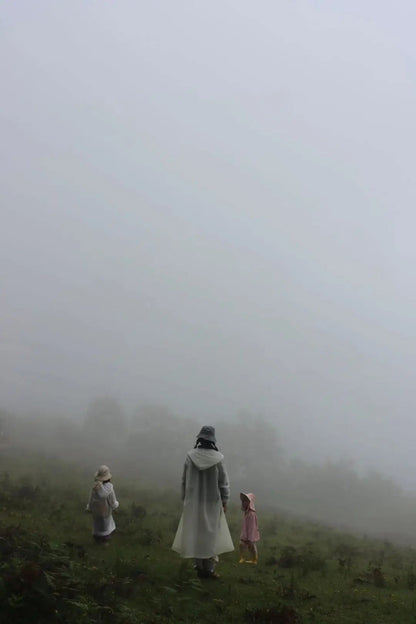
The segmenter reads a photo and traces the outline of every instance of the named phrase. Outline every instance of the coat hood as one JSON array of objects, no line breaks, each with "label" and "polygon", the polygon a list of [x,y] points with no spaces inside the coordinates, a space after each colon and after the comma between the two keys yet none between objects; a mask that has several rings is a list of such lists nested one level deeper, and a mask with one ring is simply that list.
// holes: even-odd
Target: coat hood
[{"label": "coat hood", "polygon": [[243,503],[244,498],[249,500],[249,505],[248,510],[255,511],[255,495],[252,493],[246,493],[240,492],[240,499]]},{"label": "coat hood", "polygon": [[96,481],[93,486],[93,490],[96,496],[100,498],[107,498],[109,494],[113,489],[112,483],[108,483],[104,484],[100,481]]},{"label": "coat hood", "polygon": [[205,470],[221,462],[224,458],[223,454],[218,451],[211,449],[195,448],[189,451],[187,455],[198,470]]}]

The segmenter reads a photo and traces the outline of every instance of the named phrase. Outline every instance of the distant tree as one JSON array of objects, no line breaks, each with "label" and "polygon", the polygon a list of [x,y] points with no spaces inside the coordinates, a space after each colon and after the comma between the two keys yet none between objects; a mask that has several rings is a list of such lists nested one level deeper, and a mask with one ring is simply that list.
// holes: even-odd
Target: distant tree
[{"label": "distant tree", "polygon": [[84,425],[84,429],[87,434],[95,434],[100,437],[105,435],[118,436],[118,439],[123,438],[127,431],[127,419],[123,408],[117,400],[111,397],[101,397],[95,399],[89,404]]},{"label": "distant tree", "polygon": [[173,413],[170,409],[158,404],[143,404],[136,409],[131,419],[129,434],[125,448],[125,457],[132,459],[134,463],[138,465],[141,478],[146,481],[167,485],[179,484],[183,464],[186,452],[193,443],[198,429],[198,425]]},{"label": "distant tree", "polygon": [[236,421],[219,423],[218,430],[218,437],[221,448],[224,452],[227,466],[232,482],[237,488],[261,491],[271,488],[276,478],[276,474],[283,461],[283,453],[279,444],[277,432],[275,426],[261,417],[244,410],[239,413]]},{"label": "distant tree", "polygon": [[170,409],[163,405],[146,403],[137,407],[133,414],[130,424],[130,431],[143,432],[171,426],[174,421],[178,418]]}]

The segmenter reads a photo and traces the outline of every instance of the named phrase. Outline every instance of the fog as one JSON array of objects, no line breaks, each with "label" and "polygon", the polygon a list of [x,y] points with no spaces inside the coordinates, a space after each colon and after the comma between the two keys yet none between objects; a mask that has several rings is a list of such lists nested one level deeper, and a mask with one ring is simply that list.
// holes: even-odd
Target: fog
[{"label": "fog", "polygon": [[[233,1],[119,2],[25,0],[3,3],[0,16],[1,125],[0,334],[0,408],[30,415],[34,422],[44,413],[83,422],[92,400],[112,396],[131,415],[139,404],[159,404],[195,423],[217,425],[218,435],[243,409],[275,427],[279,444],[288,460],[295,457],[315,463],[350,459],[361,472],[373,467],[414,490],[415,321],[414,245],[416,64],[413,2],[340,2]],[[192,430],[180,453],[194,442]],[[267,443],[258,452],[267,456]]]}]

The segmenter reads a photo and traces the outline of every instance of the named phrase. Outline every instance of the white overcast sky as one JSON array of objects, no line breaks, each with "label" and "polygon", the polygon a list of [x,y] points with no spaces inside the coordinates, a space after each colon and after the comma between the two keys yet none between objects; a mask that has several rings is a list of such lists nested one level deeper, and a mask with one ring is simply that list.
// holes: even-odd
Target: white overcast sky
[{"label": "white overcast sky", "polygon": [[0,158],[1,217],[0,240],[0,395],[3,408],[80,415],[91,398],[111,394],[129,407],[144,401],[162,402],[176,411],[219,422],[244,407],[273,420],[294,452],[317,458],[347,456],[404,477],[414,471],[416,331],[415,268],[416,46],[414,32],[416,5],[413,1],[281,0],[146,1],[136,0],[4,0],[0,5]]}]

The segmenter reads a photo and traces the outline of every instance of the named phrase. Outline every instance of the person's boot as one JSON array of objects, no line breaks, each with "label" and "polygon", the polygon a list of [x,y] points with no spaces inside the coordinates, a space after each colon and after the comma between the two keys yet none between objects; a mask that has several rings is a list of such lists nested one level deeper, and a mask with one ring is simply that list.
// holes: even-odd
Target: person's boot
[{"label": "person's boot", "polygon": [[249,560],[248,560],[244,563],[256,565],[258,564],[258,559],[257,554],[253,559]]},{"label": "person's boot", "polygon": [[220,575],[215,572],[215,564],[214,566],[206,568],[205,571],[205,578],[216,579],[220,578]]}]

